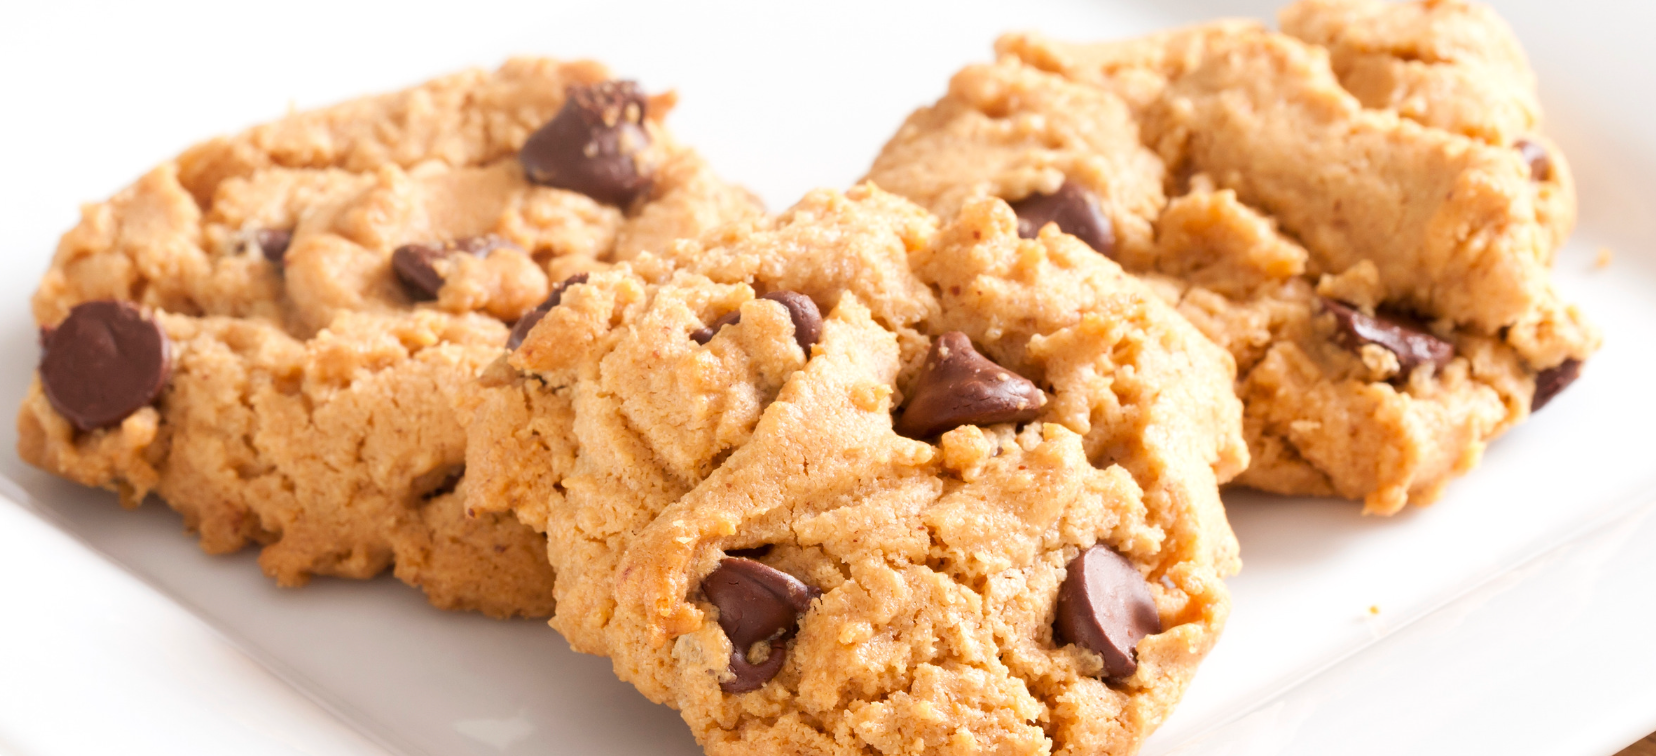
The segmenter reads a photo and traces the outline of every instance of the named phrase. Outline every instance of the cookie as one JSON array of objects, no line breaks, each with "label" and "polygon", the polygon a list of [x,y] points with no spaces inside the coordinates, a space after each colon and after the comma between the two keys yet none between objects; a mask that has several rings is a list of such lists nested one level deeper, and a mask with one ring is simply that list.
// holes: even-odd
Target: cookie
[{"label": "cookie", "polygon": [[1388,514],[1436,499],[1449,480],[1473,467],[1488,442],[1548,402],[1598,346],[1599,334],[1551,284],[1548,267],[1574,220],[1574,195],[1564,158],[1537,133],[1532,76],[1505,27],[1486,10],[1454,1],[1397,5],[1315,0],[1286,9],[1283,26],[1329,48],[1243,22],[1222,22],[1117,43],[1069,44],[1016,33],[999,40],[1000,60],[959,71],[942,100],[913,114],[877,157],[867,179],[945,215],[985,195],[1009,200],[1020,212],[1025,236],[1049,226],[1074,235],[1152,285],[1236,361],[1252,464],[1236,482],[1268,491],[1362,499],[1369,513]]},{"label": "cookie", "polygon": [[260,543],[262,569],[283,585],[300,585],[316,574],[365,579],[393,565],[398,577],[425,590],[434,605],[498,615],[549,615],[553,583],[541,536],[508,515],[467,516],[463,508],[468,400],[475,374],[505,352],[513,323],[542,304],[558,279],[760,211],[748,193],[722,181],[661,126],[673,96],[648,97],[594,63],[515,58],[493,72],[469,71],[402,91],[299,114],[195,146],[105,202],[86,206],[80,224],[66,234],[31,304],[43,334],[43,362],[19,415],[19,453],[27,462],[77,482],[116,490],[127,507],[154,493],[180,512],[207,552],[221,553]]},{"label": "cookie", "polygon": [[1406,119],[1503,147],[1539,133],[1541,117],[1535,78],[1517,38],[1490,7],[1470,2],[1384,2],[1380,0],[1303,0],[1284,8],[1277,17],[1282,32],[1328,51],[1330,66],[1344,88],[1367,108],[1391,111]]},{"label": "cookie", "polygon": [[617,673],[653,700],[678,708],[708,753],[1129,753],[1171,710],[1222,627],[1230,602],[1222,579],[1239,566],[1216,487],[1247,464],[1230,360],[1146,287],[1073,238],[1052,231],[1021,240],[1014,211],[998,199],[972,201],[941,225],[917,206],[868,186],[844,194],[817,190],[780,217],[730,226],[570,284],[512,355],[489,368],[468,448],[468,505],[482,512],[511,510],[546,535],[557,577],[554,625],[578,651],[611,656]]}]

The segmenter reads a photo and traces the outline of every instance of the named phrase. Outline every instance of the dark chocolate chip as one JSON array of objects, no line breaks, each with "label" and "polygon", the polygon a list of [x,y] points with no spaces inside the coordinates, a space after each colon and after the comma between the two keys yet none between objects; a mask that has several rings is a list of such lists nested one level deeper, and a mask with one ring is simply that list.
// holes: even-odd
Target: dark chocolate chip
[{"label": "dark chocolate chip", "polygon": [[[823,322],[819,309],[811,299],[799,293],[790,291],[777,291],[764,294],[760,298],[780,303],[788,311],[793,327],[796,342],[809,358],[812,347],[821,337]],[[699,344],[705,345],[724,326],[740,324],[740,311],[736,310],[721,316],[710,324],[692,333],[691,338]]]},{"label": "dark chocolate chip", "polygon": [[171,345],[160,326],[130,303],[105,300],[76,304],[66,319],[48,333],[39,371],[46,397],[54,408],[80,430],[85,431],[116,425],[134,412],[155,400],[167,383],[171,370]]},{"label": "dark chocolate chip", "polygon": [[764,294],[762,298],[777,302],[785,307],[789,313],[794,330],[796,342],[808,358],[811,353],[811,347],[818,342],[822,334],[823,322],[820,311],[810,298],[793,291],[777,291]]},{"label": "dark chocolate chip", "polygon": [[[733,646],[729,665],[734,677],[720,686],[725,693],[741,693],[759,689],[781,669],[785,653],[781,645],[797,631],[799,617],[806,612],[820,591],[785,573],[751,559],[727,557],[701,583],[702,592],[719,610],[718,622]],[[761,663],[749,663],[748,652],[753,645],[762,641],[770,641],[770,653]]]},{"label": "dark chocolate chip", "polygon": [[254,240],[264,257],[270,262],[278,265],[282,264],[286,253],[292,241],[292,232],[287,230],[273,229],[260,229],[254,233]]},{"label": "dark chocolate chip", "polygon": [[751,559],[758,559],[763,557],[769,553],[772,547],[769,543],[757,546],[748,548],[726,550],[726,555],[732,557],[737,557]]},{"label": "dark chocolate chip", "polygon": [[1513,146],[1529,166],[1531,180],[1544,183],[1551,180],[1553,173],[1553,168],[1549,153],[1541,144],[1528,139],[1520,139]]},{"label": "dark chocolate chip", "polygon": [[427,475],[427,479],[423,481],[416,481],[415,490],[422,488],[422,483],[426,486],[431,486],[430,489],[421,494],[420,499],[428,501],[452,493],[456,490],[465,473],[465,466],[462,464],[445,470],[439,470]]},{"label": "dark chocolate chip", "polygon": [[1575,359],[1568,359],[1559,365],[1539,372],[1535,379],[1535,391],[1532,399],[1531,412],[1538,411],[1555,397],[1579,378],[1582,365],[1582,361]]},{"label": "dark chocolate chip", "polygon": [[548,296],[538,308],[548,311],[561,303],[561,298],[569,287],[579,284],[587,283],[591,274],[587,272],[582,272],[570,276],[553,287]]},{"label": "dark chocolate chip", "polygon": [[1010,205],[1019,218],[1018,233],[1022,238],[1035,238],[1046,223],[1056,223],[1060,230],[1081,240],[1106,257],[1113,253],[1114,239],[1112,223],[1100,210],[1098,199],[1092,192],[1077,183],[1067,181],[1053,194],[1034,194]]},{"label": "dark chocolate chip", "polygon": [[1404,375],[1421,365],[1432,364],[1439,368],[1446,366],[1456,355],[1452,344],[1398,318],[1366,315],[1354,307],[1325,297],[1321,305],[1335,317],[1338,328],[1336,337],[1347,348],[1355,352],[1365,344],[1375,344],[1394,352]]},{"label": "dark chocolate chip", "polygon": [[909,398],[894,427],[898,433],[913,438],[927,438],[963,425],[984,425],[1006,422],[1025,422],[1035,419],[1046,400],[1045,394],[1032,382],[980,355],[962,332],[948,332],[937,338],[911,388]]},{"label": "dark chocolate chip", "polygon": [[455,239],[438,246],[426,244],[407,244],[394,250],[391,260],[393,271],[409,297],[415,301],[428,301],[436,299],[444,283],[444,275],[437,270],[436,262],[459,252],[475,256],[485,256],[495,250],[508,247],[517,248],[516,244],[496,235],[488,234]]},{"label": "dark chocolate chip", "polygon": [[576,274],[553,286],[547,298],[539,305],[522,316],[513,326],[507,342],[507,349],[514,350],[518,348],[531,330],[539,323],[550,310],[558,305],[564,292],[568,287],[588,282],[589,274],[584,272]]},{"label": "dark chocolate chip", "polygon": [[436,269],[436,262],[452,254],[454,250],[420,244],[407,244],[394,250],[391,260],[392,269],[408,296],[415,301],[428,301],[436,299],[444,281],[443,275]]},{"label": "dark chocolate chip", "polygon": [[735,310],[722,315],[711,323],[690,333],[690,338],[698,344],[705,345],[721,330],[728,325],[734,325],[740,323],[740,310]]},{"label": "dark chocolate chip", "polygon": [[607,81],[590,85],[569,87],[563,109],[549,122],[529,137],[518,155],[529,182],[576,191],[602,202],[624,207],[649,189],[652,177],[637,164],[637,155],[650,144],[650,137],[642,125],[647,101],[634,81]]},{"label": "dark chocolate chip", "polygon": [[1099,544],[1090,548],[1068,564],[1065,580],[1060,587],[1056,607],[1055,634],[1059,642],[1078,645],[1102,656],[1104,677],[1125,678],[1137,671],[1136,646],[1145,636],[1160,633],[1162,625],[1147,583],[1131,563],[1109,547]]}]

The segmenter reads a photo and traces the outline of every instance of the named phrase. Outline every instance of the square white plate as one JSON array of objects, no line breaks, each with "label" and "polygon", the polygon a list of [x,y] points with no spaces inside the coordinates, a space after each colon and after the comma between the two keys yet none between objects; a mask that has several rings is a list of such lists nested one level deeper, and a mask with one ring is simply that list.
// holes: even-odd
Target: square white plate
[{"label": "square white plate", "polygon": [[[1541,77],[1550,131],[1564,147],[1580,182],[1581,226],[1556,265],[1559,285],[1608,331],[1607,345],[1576,386],[1502,441],[1438,505],[1387,519],[1364,518],[1348,503],[1231,493],[1226,499],[1244,550],[1231,624],[1178,711],[1146,748],[1146,754],[1508,753],[1606,755],[1656,727],[1656,440],[1656,225],[1655,48],[1646,41],[1656,6],[1632,0],[1565,3],[1496,2],[1524,39]],[[1224,14],[1269,17],[1275,3],[1183,0],[1154,4],[1063,2],[910,4],[858,0],[831,5],[494,3],[349,5],[314,1],[261,6],[193,3],[10,8],[0,35],[0,208],[0,354],[0,410],[11,412],[38,353],[26,298],[78,202],[107,195],[190,142],[281,114],[292,98],[302,108],[398,86],[465,65],[493,65],[510,52],[597,57],[652,89],[677,87],[684,98],[671,126],[727,175],[751,186],[779,209],[811,187],[848,185],[910,109],[936,98],[959,65],[986,57],[998,31],[1029,27],[1076,39],[1119,37]],[[574,654],[541,623],[441,613],[395,581],[318,581],[302,591],[279,591],[259,574],[252,555],[204,557],[164,506],[122,512],[111,496],[62,482],[28,467],[0,451],[0,489],[189,611],[265,667],[260,670],[142,585],[91,561],[67,540],[1,502],[0,750],[375,753],[380,745],[403,754],[699,753],[680,720],[611,678],[606,660]],[[73,727],[74,706],[122,726]],[[355,730],[348,730],[268,675],[272,672]],[[1598,248],[1616,252],[1610,268],[1592,266]],[[11,424],[0,422],[0,448],[15,445]],[[62,682],[85,678],[89,693],[75,696]],[[96,669],[55,655],[97,659]]]}]

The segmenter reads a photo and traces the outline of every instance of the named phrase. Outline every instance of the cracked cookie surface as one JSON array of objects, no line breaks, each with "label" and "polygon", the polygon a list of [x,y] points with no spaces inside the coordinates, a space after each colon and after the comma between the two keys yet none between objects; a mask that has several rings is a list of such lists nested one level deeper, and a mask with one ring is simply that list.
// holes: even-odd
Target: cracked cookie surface
[{"label": "cracked cookie surface", "polygon": [[[1369,512],[1387,514],[1436,499],[1449,479],[1474,467],[1485,444],[1550,399],[1556,375],[1571,374],[1598,347],[1599,333],[1553,289],[1548,268],[1574,221],[1574,195],[1564,158],[1538,132],[1532,77],[1510,32],[1485,8],[1457,2],[1386,4],[1354,0],[1307,0],[1283,11],[1285,35],[1245,22],[1221,22],[1121,42],[1074,45],[1020,33],[999,40],[1000,60],[959,71],[941,101],[912,115],[873,164],[868,179],[944,215],[980,196],[1001,197],[1078,236],[1158,289],[1194,324],[1236,358],[1253,464],[1237,482],[1270,491],[1361,498]],[[1384,344],[1421,343],[1453,358],[1425,360]],[[1061,198],[1075,206],[1059,214],[1050,206]]]},{"label": "cracked cookie surface", "polygon": [[[236,135],[207,141],[156,168],[108,201],[85,206],[80,224],[64,236],[31,304],[49,350],[74,351],[53,330],[76,312],[100,302],[130,302],[165,335],[171,374],[153,402],[111,422],[86,422],[38,377],[19,412],[19,453],[29,463],[80,483],[115,490],[128,507],[155,493],[180,512],[208,552],[221,553],[261,543],[261,567],[283,585],[300,585],[314,575],[367,578],[389,567],[440,606],[505,615],[551,613],[552,579],[540,535],[506,515],[468,516],[463,507],[468,388],[479,370],[503,353],[511,323],[545,299],[552,281],[760,211],[750,194],[721,180],[661,126],[673,96],[644,97],[595,63],[523,58],[494,70],[461,72],[403,91],[292,115]],[[586,93],[588,109],[619,101],[632,131],[616,152],[633,172],[624,204],[526,178],[518,150],[545,124],[574,107],[565,92]]]},{"label": "cracked cookie surface", "polygon": [[[617,673],[653,700],[677,707],[709,753],[1130,753],[1171,710],[1229,614],[1224,578],[1239,566],[1216,487],[1247,464],[1230,360],[1144,286],[1072,238],[1053,232],[1021,240],[1011,208],[996,199],[970,202],[942,223],[912,204],[868,186],[844,194],[818,190],[780,217],[729,226],[571,284],[511,356],[490,367],[468,447],[469,507],[514,512],[546,535],[557,577],[554,625],[578,651],[611,656]],[[1065,572],[1085,552],[1094,566]],[[1053,632],[1061,611],[1072,638]]]}]

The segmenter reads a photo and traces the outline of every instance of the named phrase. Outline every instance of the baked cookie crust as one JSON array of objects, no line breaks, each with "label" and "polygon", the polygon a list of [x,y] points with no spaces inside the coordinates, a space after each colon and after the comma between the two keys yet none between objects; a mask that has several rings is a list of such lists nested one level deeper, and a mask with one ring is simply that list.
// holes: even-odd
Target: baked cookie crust
[{"label": "baked cookie crust", "polygon": [[[1055,231],[1020,240],[1011,208],[993,198],[969,202],[942,224],[912,203],[865,185],[846,193],[816,191],[779,217],[733,225],[591,276],[567,289],[516,351],[490,368],[468,448],[469,507],[512,512],[547,535],[558,599],[552,624],[580,651],[611,656],[618,674],[653,700],[677,707],[709,754],[1130,753],[1172,709],[1223,625],[1230,604],[1222,579],[1240,566],[1216,487],[1247,465],[1231,361],[1143,285],[1077,241]],[[1066,565],[1100,544],[1124,559],[1163,628],[1138,641],[1131,674],[1107,678],[1099,655],[1054,635]],[[941,385],[945,393],[973,384],[1028,421],[930,423],[945,403],[918,399]],[[778,631],[761,630],[768,652],[732,647],[747,616],[779,614]],[[968,368],[935,368],[941,343],[980,353]],[[756,582],[787,602],[727,603]]]},{"label": "baked cookie crust", "polygon": [[[1388,514],[1436,499],[1450,479],[1474,467],[1486,444],[1548,400],[1598,347],[1599,333],[1553,289],[1548,268],[1574,221],[1574,189],[1563,156],[1539,134],[1532,76],[1510,31],[1487,9],[1457,1],[1389,4],[1356,0],[1307,0],[1283,10],[1284,35],[1247,22],[1221,22],[1120,42],[1072,45],[1029,34],[1011,34],[998,41],[999,61],[961,70],[941,101],[912,115],[875,161],[867,179],[945,215],[981,196],[1000,197],[1022,206],[1033,198],[1075,196],[1102,219],[1080,223],[1091,236],[1111,232],[1102,252],[1151,284],[1236,360],[1253,464],[1236,482],[1269,491],[1362,499],[1369,513]],[[1386,340],[1412,342],[1424,352],[1388,348]]]},{"label": "baked cookie crust", "polygon": [[468,392],[476,373],[504,351],[510,324],[547,297],[550,281],[761,211],[750,194],[721,180],[662,127],[672,94],[632,102],[641,134],[629,158],[651,181],[624,205],[526,179],[519,152],[528,138],[565,110],[567,91],[606,91],[611,74],[599,63],[520,58],[491,71],[464,71],[403,91],[296,114],[191,148],[108,200],[83,207],[81,223],[65,235],[31,303],[45,340],[78,306],[101,301],[131,302],[164,332],[170,349],[170,379],[155,401],[107,427],[79,427],[53,405],[38,377],[19,411],[19,454],[31,464],[80,483],[115,490],[130,508],[153,492],[179,511],[206,551],[223,554],[257,542],[264,571],[283,585],[300,585],[316,574],[364,579],[394,565],[397,577],[424,590],[435,605],[496,615],[548,615],[552,607],[552,575],[540,535],[506,515],[468,516],[462,508]]}]

